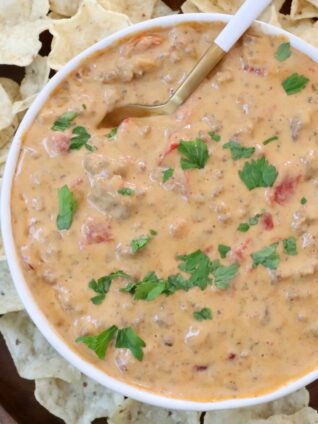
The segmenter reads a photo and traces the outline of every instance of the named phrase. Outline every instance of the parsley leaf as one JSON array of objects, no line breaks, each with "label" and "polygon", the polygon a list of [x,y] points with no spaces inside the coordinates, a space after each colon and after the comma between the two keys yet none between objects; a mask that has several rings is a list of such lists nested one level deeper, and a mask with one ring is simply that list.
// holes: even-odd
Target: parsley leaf
[{"label": "parsley leaf", "polygon": [[286,254],[290,256],[296,256],[297,254],[297,246],[295,237],[290,237],[284,240],[283,241],[283,246],[285,254]]},{"label": "parsley leaf", "polygon": [[193,316],[196,320],[200,321],[207,320],[212,320],[212,313],[210,308],[204,308],[198,311],[193,312]]},{"label": "parsley leaf", "polygon": [[97,280],[93,279],[89,282],[89,288],[95,291],[98,295],[90,299],[95,305],[98,305],[102,303],[104,299],[110,288],[110,286],[113,280],[117,278],[123,278],[130,279],[130,276],[123,272],[124,271],[119,270],[119,271],[114,272],[106,276],[104,276],[98,279]]},{"label": "parsley leaf", "polygon": [[292,95],[297,93],[301,91],[305,88],[309,81],[309,79],[303,75],[301,75],[297,73],[294,73],[291,75],[281,83],[287,95]]},{"label": "parsley leaf", "polygon": [[278,175],[276,168],[272,165],[270,165],[266,158],[262,156],[262,158],[245,163],[243,170],[239,171],[239,175],[241,179],[249,190],[252,190],[259,187],[272,187],[276,180]]},{"label": "parsley leaf", "polygon": [[181,140],[177,150],[182,154],[181,162],[181,168],[185,170],[190,169],[196,169],[194,168],[200,169],[204,168],[207,161],[209,157],[208,149],[206,143],[201,139],[198,138],[194,141],[185,141]]},{"label": "parsley leaf", "polygon": [[212,131],[209,131],[208,133],[212,140],[216,142],[219,142],[221,140],[221,136],[218,134]]},{"label": "parsley leaf", "polygon": [[126,327],[118,331],[116,341],[116,348],[125,348],[129,349],[136,359],[140,362],[143,358],[143,352],[142,348],[146,346],[145,342],[139,337],[131,327]]},{"label": "parsley leaf", "polygon": [[100,359],[104,359],[109,345],[114,336],[118,330],[117,326],[113,325],[98,335],[96,336],[86,336],[78,337],[76,340],[77,343],[82,343],[86,344],[89,349],[93,350]]},{"label": "parsley leaf", "polygon": [[258,251],[250,255],[253,260],[253,268],[255,268],[259,265],[263,265],[265,267],[273,270],[277,269],[278,266],[280,262],[280,258],[277,252],[278,243],[275,243]]},{"label": "parsley leaf", "polygon": [[118,127],[116,127],[112,129],[106,136],[109,140],[114,140],[116,138],[118,130]]},{"label": "parsley leaf", "polygon": [[163,176],[162,180],[164,184],[166,182],[173,176],[174,172],[174,169],[170,168],[167,169],[163,171],[162,172]]},{"label": "parsley leaf", "polygon": [[231,156],[233,160],[238,160],[242,158],[249,158],[253,155],[255,151],[255,147],[247,147],[241,146],[238,142],[230,140],[229,142],[223,145],[223,149],[229,149],[231,152]]},{"label": "parsley leaf", "polygon": [[238,226],[237,230],[241,232],[246,232],[250,229],[250,225],[247,223],[242,223]]},{"label": "parsley leaf", "polygon": [[54,131],[64,131],[69,128],[72,124],[73,120],[77,117],[77,112],[67,112],[65,113],[57,118],[57,119],[53,124],[51,128]]},{"label": "parsley leaf", "polygon": [[278,139],[278,136],[273,136],[269,138],[264,141],[263,140],[263,145],[267,145],[272,142],[275,141],[279,140]]},{"label": "parsley leaf", "polygon": [[73,193],[69,189],[67,185],[65,185],[58,190],[58,196],[59,210],[58,215],[56,221],[57,228],[60,230],[66,230],[70,228],[72,223],[75,212],[77,208],[77,202]]},{"label": "parsley leaf", "polygon": [[236,276],[240,265],[236,263],[233,264],[229,266],[220,266],[215,270],[214,275],[215,279],[214,283],[217,288],[221,289],[225,289],[229,288],[231,280],[233,280]]},{"label": "parsley leaf", "polygon": [[275,53],[275,57],[278,61],[282,62],[286,60],[290,57],[292,53],[290,47],[290,43],[288,42],[284,42],[286,43],[281,43]]},{"label": "parsley leaf", "polygon": [[151,237],[142,235],[142,236],[132,240],[131,243],[132,252],[135,253],[140,250],[146,247],[146,246],[149,242],[151,239]]},{"label": "parsley leaf", "polygon": [[307,203],[307,199],[304,197],[302,197],[300,201],[301,204],[304,205]]},{"label": "parsley leaf", "polygon": [[90,135],[84,127],[78,126],[72,130],[73,137],[71,139],[71,143],[69,147],[70,150],[78,150],[82,147],[85,146],[88,150],[93,151],[94,147],[88,143],[88,141],[91,137]]},{"label": "parsley leaf", "polygon": [[142,281],[138,282],[135,286],[134,295],[134,299],[141,300],[139,299],[150,301],[156,299],[159,295],[163,293],[166,287],[164,280],[160,280],[154,272],[151,272],[146,275]]},{"label": "parsley leaf", "polygon": [[135,194],[135,191],[133,189],[125,187],[119,188],[117,192],[122,195],[127,196],[131,196]]},{"label": "parsley leaf", "polygon": [[222,259],[224,259],[225,258],[227,254],[231,249],[229,246],[221,244],[219,244],[218,247],[218,251]]},{"label": "parsley leaf", "polygon": [[204,290],[211,281],[209,277],[211,270],[211,262],[207,255],[200,250],[198,250],[188,255],[177,256],[180,261],[181,259],[181,263],[179,266],[180,270],[190,274],[191,276],[189,283],[192,286],[197,286]]}]

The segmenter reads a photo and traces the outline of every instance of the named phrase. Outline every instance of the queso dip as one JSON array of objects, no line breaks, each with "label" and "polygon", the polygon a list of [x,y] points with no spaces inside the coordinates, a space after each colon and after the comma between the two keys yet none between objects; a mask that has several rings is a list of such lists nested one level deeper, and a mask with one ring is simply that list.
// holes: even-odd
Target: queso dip
[{"label": "queso dip", "polygon": [[318,211],[318,153],[317,140],[318,86],[317,65],[304,55],[293,49],[285,39],[266,36],[251,29],[188,100],[171,116],[125,119],[118,128],[98,128],[103,116],[116,106],[129,103],[153,104],[165,101],[182,81],[222,28],[222,24],[184,24],[139,34],[89,58],[64,80],[51,96],[25,135],[13,185],[12,214],[15,240],[27,282],[42,311],[58,333],[72,349],[112,377],[158,394],[196,401],[208,401],[259,395],[274,389],[318,367]]}]

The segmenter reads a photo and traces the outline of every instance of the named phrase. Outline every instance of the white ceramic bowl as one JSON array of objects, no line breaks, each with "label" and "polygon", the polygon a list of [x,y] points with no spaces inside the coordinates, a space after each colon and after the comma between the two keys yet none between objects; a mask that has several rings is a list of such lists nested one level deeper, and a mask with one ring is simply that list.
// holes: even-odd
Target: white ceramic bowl
[{"label": "white ceramic bowl", "polygon": [[[22,137],[51,94],[64,78],[78,66],[86,58],[97,51],[105,48],[123,37],[156,27],[167,27],[184,22],[208,22],[219,21],[228,22],[231,16],[216,14],[187,14],[185,15],[175,15],[164,17],[134,25],[115,34],[97,43],[74,58],[60,71],[54,76],[38,96],[24,117],[14,138],[9,154],[2,183],[1,206],[1,222],[3,241],[10,270],[17,291],[28,313],[38,328],[51,345],[69,362],[83,373],[110,389],[137,400],[143,402],[170,409],[194,410],[201,411],[245,407],[270,401],[286,395],[310,383],[318,378],[318,369],[288,383],[277,390],[261,396],[235,399],[213,402],[196,402],[176,399],[158,395],[127,384],[110,377],[84,359],[67,345],[56,332],[37,305],[27,284],[20,266],[18,255],[13,238],[10,207],[12,183],[19,155]],[[267,24],[257,22],[256,24],[264,33],[272,35],[283,35],[290,39],[291,45],[311,57],[314,61],[318,62],[318,50],[295,36],[285,31]]]}]

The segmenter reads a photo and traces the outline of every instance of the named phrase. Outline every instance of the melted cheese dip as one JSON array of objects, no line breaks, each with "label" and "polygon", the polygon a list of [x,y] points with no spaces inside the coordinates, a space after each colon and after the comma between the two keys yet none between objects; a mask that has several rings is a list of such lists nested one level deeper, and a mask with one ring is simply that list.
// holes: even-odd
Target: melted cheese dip
[{"label": "melted cheese dip", "polygon": [[[47,102],[25,135],[15,176],[12,197],[12,215],[15,240],[27,282],[41,309],[57,332],[71,348],[112,377],[158,394],[196,401],[208,401],[258,395],[272,390],[304,374],[318,366],[318,318],[317,195],[318,185],[317,132],[318,86],[317,65],[304,55],[292,49],[285,59],[276,54],[284,40],[250,30],[189,99],[171,116],[125,119],[116,130],[97,127],[105,113],[122,104],[133,103],[153,104],[165,101],[185,77],[221,29],[221,24],[183,24],[138,35],[91,57],[63,81]],[[206,275],[186,291],[180,289],[169,295],[162,293],[152,300],[135,299],[132,293],[119,291],[130,283],[140,282],[151,271],[164,280],[179,273],[186,282],[192,274],[178,268],[183,262],[179,255],[188,255],[199,250],[202,259],[208,259],[210,268],[221,266],[224,273],[233,272],[223,288],[224,274],[217,285],[215,271],[211,270],[206,287],[199,288]],[[121,328],[130,327],[145,343],[142,360],[137,360],[129,349],[115,347],[115,338],[110,342],[104,360],[84,343],[75,343],[78,336],[96,336],[113,325]],[[58,192],[65,184],[76,200],[77,206],[70,229],[58,230],[56,221],[59,211]],[[180,150],[180,144],[198,139],[205,158],[199,167],[183,170],[181,159],[188,159]],[[132,278],[115,278],[99,305],[90,300],[98,294],[87,284],[120,269]],[[294,73],[308,78],[295,93],[288,93],[281,84]],[[76,127],[83,127],[90,136],[86,147],[70,148]],[[52,130],[53,123],[68,111],[75,116],[63,129]],[[134,252],[131,241],[145,237],[145,246]],[[206,307],[212,318],[198,320],[194,315]],[[266,169],[248,173],[247,166],[260,167],[262,162]],[[249,190],[252,179],[260,186]],[[199,159],[192,154],[189,160],[197,163]]]}]

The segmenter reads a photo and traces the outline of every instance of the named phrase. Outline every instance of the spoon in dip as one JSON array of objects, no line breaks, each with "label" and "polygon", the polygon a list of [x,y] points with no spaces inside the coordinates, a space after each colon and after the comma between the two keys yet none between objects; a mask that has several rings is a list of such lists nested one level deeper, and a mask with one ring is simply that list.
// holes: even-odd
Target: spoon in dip
[{"label": "spoon in dip", "polygon": [[154,105],[147,105],[131,104],[118,107],[107,113],[100,122],[99,127],[116,127],[125,119],[131,117],[144,117],[158,115],[165,115],[174,113],[179,106],[191,95],[204,79],[229,51],[252,24],[256,18],[260,15],[271,2],[271,0],[246,0],[237,12],[213,42],[197,64],[192,70],[170,98],[165,103]]}]

